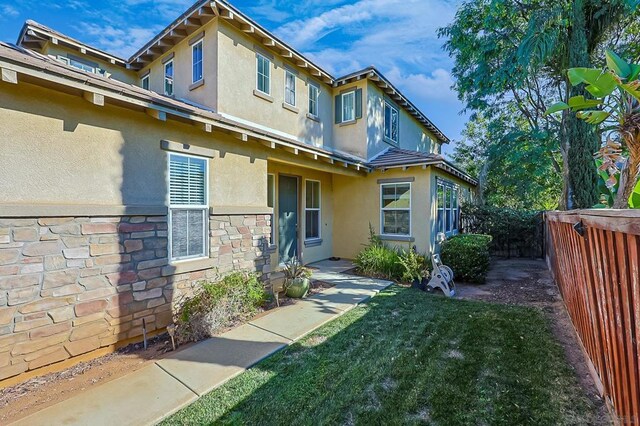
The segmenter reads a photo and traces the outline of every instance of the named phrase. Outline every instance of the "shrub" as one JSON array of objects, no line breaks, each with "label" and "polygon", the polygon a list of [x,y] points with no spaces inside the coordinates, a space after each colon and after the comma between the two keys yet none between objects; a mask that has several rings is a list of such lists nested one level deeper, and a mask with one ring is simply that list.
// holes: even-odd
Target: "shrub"
[{"label": "shrub", "polygon": [[355,263],[361,273],[376,277],[398,280],[400,280],[405,270],[399,260],[399,250],[380,243],[379,245],[368,245],[356,256]]},{"label": "shrub", "polygon": [[489,248],[492,238],[490,235],[470,234],[462,234],[453,237],[445,241],[441,247],[441,256],[442,262],[453,270],[456,280],[473,283],[484,283],[489,268],[490,258]]},{"label": "shrub", "polygon": [[186,298],[179,303],[176,319],[176,334],[179,342],[196,341],[206,338],[225,328],[230,327],[249,318],[256,313],[258,308],[266,303],[269,296],[256,274],[237,272],[226,276],[215,282],[203,282],[198,284],[193,296]]},{"label": "shrub", "polygon": [[402,277],[403,281],[408,283],[428,277],[429,273],[427,259],[425,256],[418,253],[413,249],[401,252],[398,260],[404,269]]}]

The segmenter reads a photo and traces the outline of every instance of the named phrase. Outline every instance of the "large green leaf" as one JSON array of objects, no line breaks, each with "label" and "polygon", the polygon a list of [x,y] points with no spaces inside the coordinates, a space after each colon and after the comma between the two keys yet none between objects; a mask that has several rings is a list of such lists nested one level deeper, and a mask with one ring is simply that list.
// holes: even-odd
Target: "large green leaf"
[{"label": "large green leaf", "polygon": [[610,113],[603,111],[596,110],[598,111],[581,111],[577,113],[577,117],[587,122],[587,123],[596,125],[601,123],[607,119],[610,115]]},{"label": "large green leaf", "polygon": [[620,87],[628,93],[630,94],[638,100],[640,100],[640,91],[637,84],[620,84]]},{"label": "large green leaf", "polygon": [[629,200],[629,204],[630,208],[636,209],[640,209],[640,181],[638,181],[631,196]]},{"label": "large green leaf", "polygon": [[575,86],[581,83],[585,83],[587,85],[585,89],[594,96],[600,98],[610,95],[616,88],[618,82],[613,74],[596,69],[586,68],[572,68],[568,70],[568,76],[571,84]]},{"label": "large green leaf", "polygon": [[567,103],[563,102],[557,102],[551,106],[545,111],[545,115],[549,115],[563,110],[569,109],[570,107]]},{"label": "large green leaf", "polygon": [[632,81],[637,79],[640,74],[640,65],[638,64],[630,64],[631,71],[629,77],[628,76],[628,81]]},{"label": "large green leaf", "polygon": [[609,69],[613,70],[618,76],[625,79],[628,78],[631,72],[631,68],[627,62],[620,58],[616,53],[609,49],[607,49],[605,53],[606,58],[606,62]]},{"label": "large green leaf", "polygon": [[592,108],[602,104],[603,103],[601,100],[593,99],[586,99],[581,95],[572,97],[568,100],[568,105],[572,110],[577,111],[588,108]]}]

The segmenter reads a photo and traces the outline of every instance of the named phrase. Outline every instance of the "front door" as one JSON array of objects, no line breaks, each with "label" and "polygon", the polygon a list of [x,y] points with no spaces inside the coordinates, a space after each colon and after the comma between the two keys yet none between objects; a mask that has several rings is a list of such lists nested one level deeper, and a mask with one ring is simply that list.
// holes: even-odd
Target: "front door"
[{"label": "front door", "polygon": [[279,178],[278,203],[278,224],[279,236],[278,240],[279,258],[281,263],[285,263],[298,256],[298,179],[295,177],[280,175]]}]

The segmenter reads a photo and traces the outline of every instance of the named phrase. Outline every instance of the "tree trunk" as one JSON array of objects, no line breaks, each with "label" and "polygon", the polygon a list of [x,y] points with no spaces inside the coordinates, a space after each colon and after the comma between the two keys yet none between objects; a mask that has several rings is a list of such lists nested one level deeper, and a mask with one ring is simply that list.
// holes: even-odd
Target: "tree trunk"
[{"label": "tree trunk", "polygon": [[618,188],[618,192],[614,201],[613,209],[629,209],[629,201],[639,177],[640,165],[640,153],[635,153],[631,151],[630,155],[625,165],[620,174],[620,183]]},{"label": "tree trunk", "polygon": [[[569,178],[569,190],[567,194],[567,208],[590,208],[598,202],[597,185],[598,174],[592,157],[599,147],[599,138],[592,126],[582,120],[578,119],[574,112],[569,112],[565,119],[565,126],[566,140],[569,146],[567,159]],[[574,0],[571,13],[571,18],[572,25],[569,33],[568,50],[568,68],[591,66],[588,48],[585,11],[586,7],[584,0]],[[581,95],[588,95],[583,87],[571,87],[569,97]]]}]

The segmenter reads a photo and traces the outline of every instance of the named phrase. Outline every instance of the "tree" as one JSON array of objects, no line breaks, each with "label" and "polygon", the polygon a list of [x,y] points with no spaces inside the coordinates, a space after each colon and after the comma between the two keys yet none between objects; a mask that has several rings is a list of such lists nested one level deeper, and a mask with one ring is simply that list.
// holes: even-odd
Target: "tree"
[{"label": "tree", "polygon": [[628,208],[630,203],[636,203],[631,198],[640,175],[640,64],[628,63],[612,51],[606,51],[607,66],[604,70],[589,68],[572,68],[567,72],[570,83],[575,87],[580,87],[596,99],[586,99],[583,95],[573,96],[566,102],[559,102],[548,109],[548,114],[564,111],[571,111],[587,125],[598,125],[606,136],[607,142],[600,151],[601,169],[609,172],[611,176],[607,180],[611,187],[617,184],[618,190],[612,207],[620,209]]},{"label": "tree", "polygon": [[[568,111],[557,117],[544,114],[548,100],[568,100],[574,90],[567,80],[565,70],[572,64],[589,65],[593,53],[613,28],[618,28],[626,7],[637,8],[636,2],[619,0],[602,1],[590,0],[530,0],[525,2],[517,0],[480,0],[464,3],[460,8],[453,23],[439,31],[439,36],[448,38],[443,47],[455,58],[454,75],[459,96],[469,110],[481,112],[489,121],[509,106],[516,107],[527,125],[519,130],[530,133],[530,140],[554,141],[545,145],[550,151],[548,155],[557,171],[562,173],[563,188],[560,204],[561,208],[590,207],[596,196],[595,176],[591,155],[599,142],[593,132]],[[561,153],[562,161],[557,161],[555,154]]]}]

